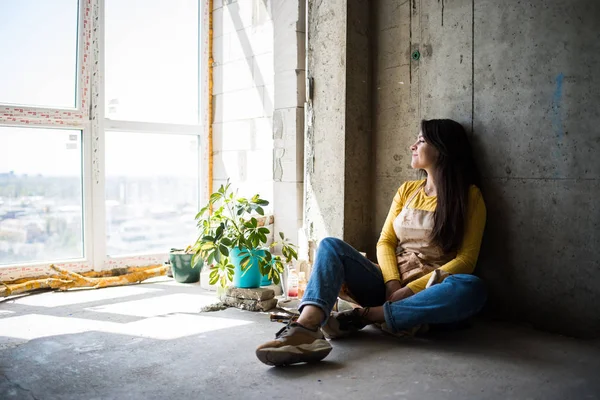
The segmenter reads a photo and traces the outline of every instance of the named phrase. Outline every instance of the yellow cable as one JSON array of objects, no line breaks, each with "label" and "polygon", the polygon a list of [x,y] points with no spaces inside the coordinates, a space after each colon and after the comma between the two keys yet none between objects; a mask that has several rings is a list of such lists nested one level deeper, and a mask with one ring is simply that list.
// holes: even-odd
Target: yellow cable
[{"label": "yellow cable", "polygon": [[208,103],[207,101],[208,109],[208,138],[207,142],[208,150],[207,148],[208,156],[208,182],[207,189],[208,187],[207,199],[213,191],[213,61],[214,63],[213,54],[213,0],[208,0],[208,64]]}]

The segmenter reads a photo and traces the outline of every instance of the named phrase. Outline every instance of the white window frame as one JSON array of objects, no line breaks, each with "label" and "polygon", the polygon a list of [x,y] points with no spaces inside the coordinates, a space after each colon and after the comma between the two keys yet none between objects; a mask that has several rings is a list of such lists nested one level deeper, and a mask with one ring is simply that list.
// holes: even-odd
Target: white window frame
[{"label": "white window frame", "polygon": [[128,132],[186,134],[197,136],[199,145],[198,164],[199,169],[198,196],[199,205],[205,201],[208,176],[208,157],[205,151],[208,133],[208,111],[206,107],[208,84],[208,66],[209,14],[209,0],[199,0],[199,108],[201,114],[196,125],[123,121],[105,118],[104,57],[104,18],[105,0],[79,0],[76,108],[45,108],[29,106],[18,106],[0,103],[0,126],[9,127],[56,128],[82,131],[83,221],[84,257],[79,259],[48,261],[7,265],[0,265],[0,280],[17,279],[24,276],[39,275],[49,272],[51,263],[75,272],[111,269],[126,266],[142,266],[162,264],[167,258],[168,248],[165,253],[110,257],[106,251],[105,188],[105,131],[124,131]]}]

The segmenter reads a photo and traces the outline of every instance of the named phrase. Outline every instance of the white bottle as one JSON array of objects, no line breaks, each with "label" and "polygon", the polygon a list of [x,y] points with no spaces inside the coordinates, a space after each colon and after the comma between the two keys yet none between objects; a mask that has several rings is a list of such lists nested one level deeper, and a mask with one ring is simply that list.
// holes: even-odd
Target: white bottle
[{"label": "white bottle", "polygon": [[289,298],[297,298],[298,296],[298,288],[299,278],[297,273],[295,269],[289,269],[288,280],[287,294]]}]

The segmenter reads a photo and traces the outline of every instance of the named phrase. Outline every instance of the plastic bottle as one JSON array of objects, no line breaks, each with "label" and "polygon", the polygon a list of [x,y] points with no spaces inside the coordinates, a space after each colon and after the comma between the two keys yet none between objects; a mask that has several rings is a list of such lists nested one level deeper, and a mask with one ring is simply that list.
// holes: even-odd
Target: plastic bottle
[{"label": "plastic bottle", "polygon": [[298,274],[299,278],[298,285],[298,298],[302,299],[303,298],[307,283],[306,277],[306,273],[304,271],[300,271]]},{"label": "plastic bottle", "polygon": [[288,285],[287,294],[289,298],[297,298],[298,296],[298,286],[299,280],[298,275],[295,269],[291,269],[289,270],[288,279]]}]

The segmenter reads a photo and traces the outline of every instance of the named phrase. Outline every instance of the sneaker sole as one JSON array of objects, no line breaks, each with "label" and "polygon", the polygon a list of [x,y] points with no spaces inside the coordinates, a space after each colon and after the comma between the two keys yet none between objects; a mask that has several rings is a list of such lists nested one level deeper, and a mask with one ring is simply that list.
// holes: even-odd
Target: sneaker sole
[{"label": "sneaker sole", "polygon": [[330,344],[325,339],[319,339],[310,344],[292,346],[290,345],[277,348],[269,348],[256,350],[256,355],[258,359],[266,365],[275,366],[281,366],[305,362],[309,363],[321,361],[323,359],[331,352],[332,348]]}]

